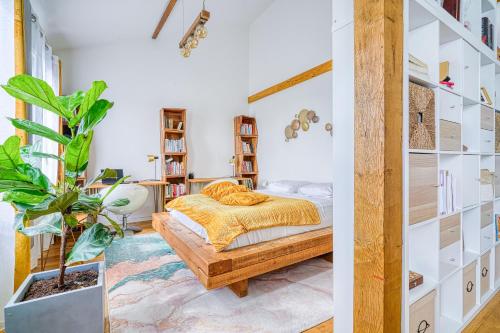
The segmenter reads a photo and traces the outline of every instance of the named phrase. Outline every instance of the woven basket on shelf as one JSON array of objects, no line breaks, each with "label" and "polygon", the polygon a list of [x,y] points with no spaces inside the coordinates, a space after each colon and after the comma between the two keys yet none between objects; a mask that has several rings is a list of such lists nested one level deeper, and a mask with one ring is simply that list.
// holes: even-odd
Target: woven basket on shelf
[{"label": "woven basket on shelf", "polygon": [[410,82],[409,89],[409,128],[410,134],[409,149],[420,149],[431,150],[435,149],[435,98],[433,90],[419,85],[412,82]]}]

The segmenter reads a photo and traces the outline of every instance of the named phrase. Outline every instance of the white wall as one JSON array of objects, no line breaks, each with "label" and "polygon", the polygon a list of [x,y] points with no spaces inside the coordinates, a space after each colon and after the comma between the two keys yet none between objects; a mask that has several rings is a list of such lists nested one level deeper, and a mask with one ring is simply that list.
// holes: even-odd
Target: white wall
[{"label": "white wall", "polygon": [[[6,203],[0,202],[0,310],[0,328],[4,326],[4,315],[3,308],[11,296],[13,291],[14,277],[14,254],[15,238],[13,229],[14,211],[10,205]],[[14,61],[13,36],[14,38],[13,4],[13,0],[0,0],[0,37],[2,41],[0,44],[0,83],[4,84],[14,73]],[[14,128],[10,124],[5,117],[15,117],[15,101],[0,88],[0,145],[10,136],[15,134]]]},{"label": "white wall", "polygon": [[[249,113],[256,117],[259,134],[258,156],[260,180],[295,179],[304,179],[312,181],[332,181],[333,158],[332,153],[332,138],[324,129],[324,125],[332,120],[331,72],[250,104]],[[275,0],[250,26],[249,85],[250,95],[327,61],[331,58],[331,0],[304,1],[300,0]],[[299,131],[297,139],[285,143],[284,130],[298,112],[304,108],[315,110],[320,119],[320,123],[312,124],[308,132]]]},{"label": "white wall", "polygon": [[[105,45],[54,51],[63,62],[63,85],[64,95],[78,89],[87,89],[93,80],[105,80],[109,87],[104,97],[116,103],[95,133],[89,172],[93,174],[102,168],[121,168],[136,179],[149,179],[154,177],[153,165],[147,162],[146,154],[160,154],[160,136],[159,111],[161,107],[187,107],[187,132],[189,159],[189,171],[194,172],[196,177],[213,177],[231,175],[232,169],[228,162],[234,153],[233,116],[247,113],[248,73],[248,25],[219,24],[215,18],[207,24],[209,32],[208,39],[200,41],[199,47],[193,51],[191,57],[186,59],[180,56],[178,47],[181,31],[174,25],[167,25],[162,32],[162,38],[156,41],[149,38]],[[152,200],[148,200],[147,206],[130,220],[149,220],[152,209]],[[158,175],[161,166],[158,162]]]}]

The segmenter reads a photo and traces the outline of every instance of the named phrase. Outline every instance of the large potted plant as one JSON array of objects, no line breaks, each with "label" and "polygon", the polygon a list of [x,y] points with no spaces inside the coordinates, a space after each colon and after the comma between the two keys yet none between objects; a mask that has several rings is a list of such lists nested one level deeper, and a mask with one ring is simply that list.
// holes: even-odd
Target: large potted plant
[{"label": "large potted plant", "polygon": [[[94,129],[105,117],[113,103],[99,97],[107,87],[104,81],[95,81],[87,92],[78,91],[69,96],[57,96],[46,82],[27,75],[17,75],[1,87],[10,95],[27,103],[38,106],[63,118],[67,122],[72,136],[66,137],[38,123],[23,119],[8,119],[14,127],[56,142],[64,147],[61,157],[38,151],[31,146],[20,147],[20,137],[10,136],[0,147],[0,199],[13,205],[16,211],[14,226],[17,231],[29,236],[44,234],[54,234],[60,237],[61,244],[59,262],[59,269],[29,275],[4,308],[6,332],[102,332],[104,327],[104,271],[102,262],[91,263],[78,266],[69,265],[94,259],[112,242],[114,235],[124,236],[120,226],[106,214],[106,207],[103,203],[106,196],[123,181],[125,177],[116,182],[105,195],[86,195],[86,187],[102,179],[116,176],[113,171],[107,169],[81,187],[77,185],[77,179],[87,168]],[[63,169],[62,178],[55,184],[51,184],[47,176],[34,166],[33,160],[49,158],[58,160]],[[67,252],[67,237],[71,229],[80,223],[85,224],[85,230],[77,240],[71,250]],[[108,205],[119,206],[128,204],[128,199],[119,199]],[[103,219],[109,223],[103,224],[98,221]],[[79,221],[80,216],[86,216]]]}]

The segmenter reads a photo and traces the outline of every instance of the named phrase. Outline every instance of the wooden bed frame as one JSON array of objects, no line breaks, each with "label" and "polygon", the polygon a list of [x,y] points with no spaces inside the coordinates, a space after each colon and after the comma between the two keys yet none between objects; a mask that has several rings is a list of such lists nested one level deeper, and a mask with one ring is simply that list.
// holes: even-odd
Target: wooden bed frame
[{"label": "wooden bed frame", "polygon": [[320,256],[332,262],[333,238],[332,227],[325,228],[261,243],[221,252],[215,252],[214,248],[203,239],[164,212],[165,213],[153,213],[153,228],[162,235],[177,254],[186,263],[206,289],[213,289],[228,286],[238,297],[245,297],[248,292],[248,279],[287,266],[312,258]]}]

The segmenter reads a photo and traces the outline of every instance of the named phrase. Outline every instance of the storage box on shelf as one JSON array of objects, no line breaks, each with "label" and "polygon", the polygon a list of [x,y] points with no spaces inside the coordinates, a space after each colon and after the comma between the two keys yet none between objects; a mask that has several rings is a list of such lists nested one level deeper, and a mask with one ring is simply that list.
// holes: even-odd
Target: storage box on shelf
[{"label": "storage box on shelf", "polygon": [[165,189],[165,201],[167,202],[177,197],[187,194],[188,189],[187,184],[187,165],[188,157],[186,141],[186,109],[178,108],[164,108],[160,110],[161,142],[161,152],[162,180],[170,182]]},{"label": "storage box on shelf", "polygon": [[[423,275],[424,284],[407,291],[406,329],[413,331],[423,329],[416,320],[420,304],[433,304],[435,317],[427,316],[434,325],[429,325],[426,332],[459,332],[489,299],[500,285],[500,243],[496,239],[495,213],[500,213],[500,185],[500,112],[495,114],[495,109],[500,110],[500,101],[496,99],[496,91],[500,91],[500,64],[496,56],[496,40],[493,41],[495,52],[482,42],[482,18],[487,16],[492,26],[496,26],[496,2],[491,0],[471,1],[460,1],[460,15],[457,20],[441,7],[442,0],[409,0],[409,21],[407,33],[407,51],[410,61],[415,58],[426,66],[409,65],[408,76],[408,142],[407,185],[405,189],[408,198],[406,235],[408,247],[405,268]],[[423,113],[431,125],[425,128],[434,140],[436,148],[415,145],[415,123],[422,118],[415,109],[415,102],[411,100],[415,83],[434,94],[434,107],[428,107]],[[438,82],[444,79],[453,82],[452,88]],[[430,302],[430,294],[435,300]],[[485,91],[489,98],[485,99]]]}]

